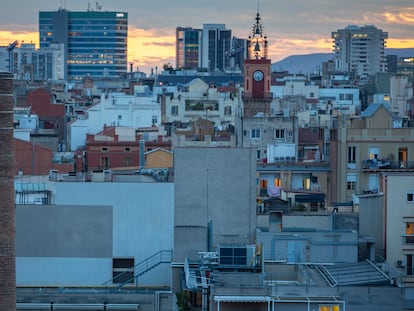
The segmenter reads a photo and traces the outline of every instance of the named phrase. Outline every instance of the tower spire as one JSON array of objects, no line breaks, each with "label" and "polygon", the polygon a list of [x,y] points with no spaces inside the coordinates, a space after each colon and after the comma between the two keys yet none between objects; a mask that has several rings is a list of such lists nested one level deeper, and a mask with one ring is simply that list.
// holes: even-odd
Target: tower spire
[{"label": "tower spire", "polygon": [[259,9],[259,2],[258,0],[257,7],[257,13],[255,19],[255,23],[253,24],[252,35],[249,36],[251,54],[250,52],[250,58],[257,59],[266,59],[267,57],[267,36],[264,35],[263,30],[263,26],[261,20]]}]

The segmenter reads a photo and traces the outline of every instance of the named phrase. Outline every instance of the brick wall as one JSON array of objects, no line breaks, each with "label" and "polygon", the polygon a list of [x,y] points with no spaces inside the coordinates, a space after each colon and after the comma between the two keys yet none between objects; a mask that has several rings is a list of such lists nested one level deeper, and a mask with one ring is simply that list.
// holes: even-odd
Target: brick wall
[{"label": "brick wall", "polygon": [[0,295],[0,311],[5,311],[16,310],[16,285],[15,262],[15,237],[16,233],[15,226],[14,185],[13,162],[13,84],[12,75],[7,73],[0,73],[0,199]]}]

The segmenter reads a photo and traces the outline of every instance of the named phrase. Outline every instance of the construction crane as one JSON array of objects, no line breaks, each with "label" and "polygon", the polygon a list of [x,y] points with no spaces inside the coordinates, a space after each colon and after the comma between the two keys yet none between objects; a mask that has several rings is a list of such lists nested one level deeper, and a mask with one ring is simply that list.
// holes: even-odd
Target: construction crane
[{"label": "construction crane", "polygon": [[231,50],[226,53],[230,58],[230,68],[234,68],[235,66],[235,58],[236,56],[244,51],[244,47],[240,45],[236,38],[233,37],[231,46]]}]

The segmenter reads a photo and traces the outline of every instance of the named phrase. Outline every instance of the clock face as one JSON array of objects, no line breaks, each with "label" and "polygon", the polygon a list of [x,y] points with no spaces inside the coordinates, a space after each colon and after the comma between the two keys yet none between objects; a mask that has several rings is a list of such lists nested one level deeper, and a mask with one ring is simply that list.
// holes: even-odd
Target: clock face
[{"label": "clock face", "polygon": [[260,81],[262,80],[264,76],[262,71],[258,70],[256,70],[253,74],[253,79],[256,81]]}]

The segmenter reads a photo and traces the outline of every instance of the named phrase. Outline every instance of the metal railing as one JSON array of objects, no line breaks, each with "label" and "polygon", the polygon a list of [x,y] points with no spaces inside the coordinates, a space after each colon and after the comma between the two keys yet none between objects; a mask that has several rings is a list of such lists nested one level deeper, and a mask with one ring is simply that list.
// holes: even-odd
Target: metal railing
[{"label": "metal railing", "polygon": [[118,289],[128,284],[132,283],[137,282],[138,277],[153,269],[163,263],[170,263],[172,260],[172,250],[162,250],[144,259],[136,264],[135,266],[130,268],[119,274],[107,281],[102,284],[103,286],[116,285]]}]

